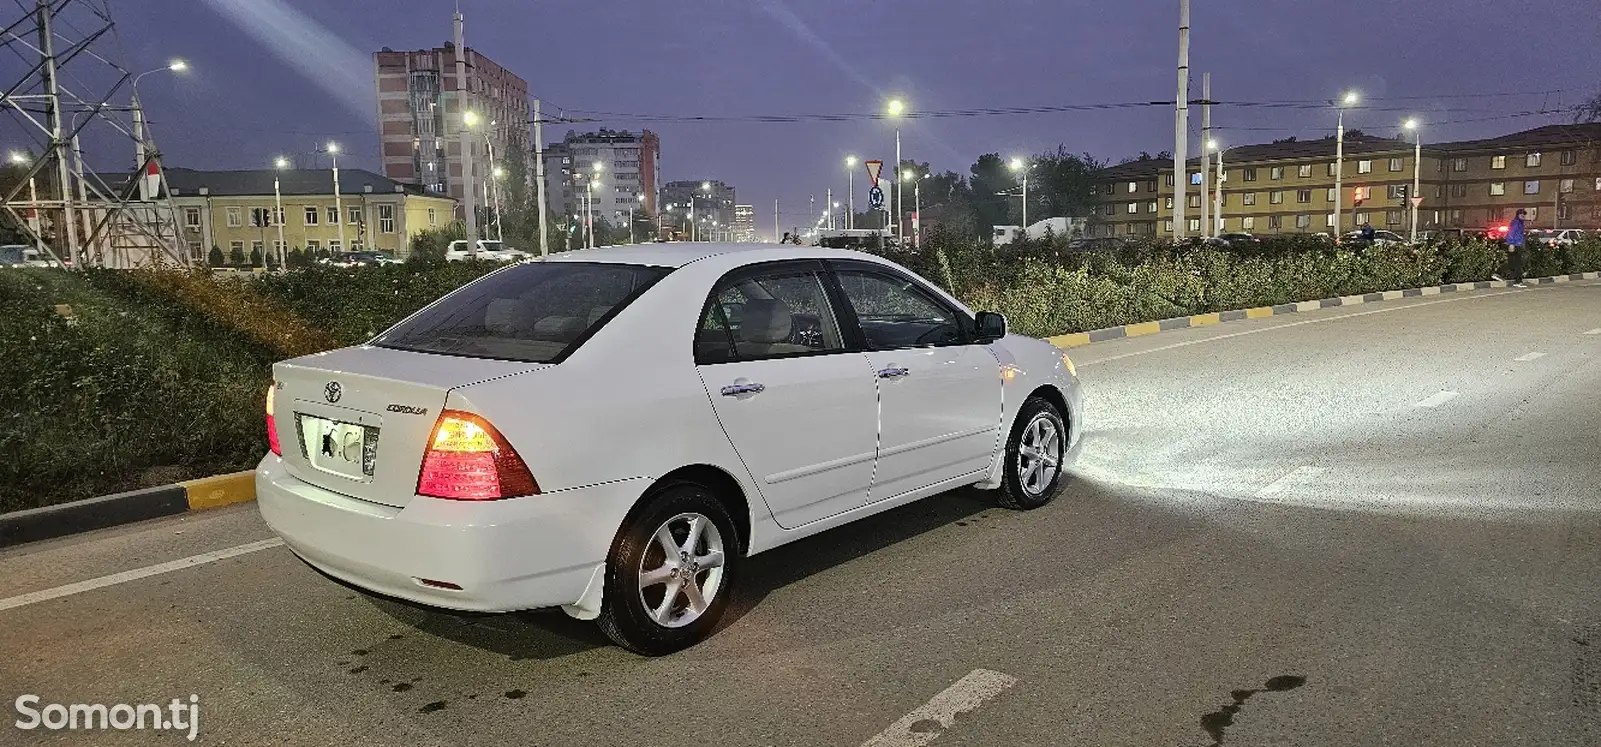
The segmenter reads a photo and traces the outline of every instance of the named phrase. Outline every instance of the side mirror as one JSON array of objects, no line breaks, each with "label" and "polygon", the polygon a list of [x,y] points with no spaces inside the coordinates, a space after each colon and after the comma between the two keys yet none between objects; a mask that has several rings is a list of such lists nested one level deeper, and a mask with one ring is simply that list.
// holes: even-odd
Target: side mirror
[{"label": "side mirror", "polygon": [[976,314],[976,324],[979,338],[988,339],[1000,339],[1007,335],[1007,322],[1004,315],[995,312],[981,311]]}]

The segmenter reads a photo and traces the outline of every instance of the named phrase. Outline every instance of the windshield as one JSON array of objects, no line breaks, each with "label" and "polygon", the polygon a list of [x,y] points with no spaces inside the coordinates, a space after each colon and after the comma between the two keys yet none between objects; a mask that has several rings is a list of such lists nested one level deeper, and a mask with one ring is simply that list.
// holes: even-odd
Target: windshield
[{"label": "windshield", "polygon": [[373,345],[412,351],[535,362],[560,362],[616,313],[670,271],[666,268],[608,263],[536,262],[514,266],[487,276],[460,289],[373,340]]}]

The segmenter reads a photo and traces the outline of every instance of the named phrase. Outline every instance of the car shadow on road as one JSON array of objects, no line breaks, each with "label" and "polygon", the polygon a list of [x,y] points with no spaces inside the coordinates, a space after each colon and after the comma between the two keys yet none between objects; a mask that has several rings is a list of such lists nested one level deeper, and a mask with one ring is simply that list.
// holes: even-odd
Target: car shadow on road
[{"label": "car shadow on road", "polygon": [[[824,570],[838,566],[933,530],[996,508],[993,499],[977,489],[965,488],[943,493],[800,540],[748,559],[729,607],[718,626],[719,631],[743,617],[773,591]],[[515,659],[554,659],[613,644],[592,622],[573,619],[557,608],[504,614],[457,613],[418,606],[402,600],[363,595],[381,611],[417,631]]]}]

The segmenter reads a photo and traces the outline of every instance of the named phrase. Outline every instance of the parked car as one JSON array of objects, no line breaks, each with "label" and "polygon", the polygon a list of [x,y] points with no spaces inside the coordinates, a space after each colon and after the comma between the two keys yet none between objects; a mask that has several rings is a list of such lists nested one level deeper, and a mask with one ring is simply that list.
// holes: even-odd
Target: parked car
[{"label": "parked car", "polygon": [[1406,239],[1397,233],[1386,230],[1375,230],[1371,242],[1359,231],[1353,231],[1344,235],[1341,242],[1358,244],[1369,243],[1379,246],[1394,244],[1406,243]]},{"label": "parked car", "polygon": [[1066,247],[1069,252],[1081,252],[1115,250],[1128,246],[1129,242],[1121,237],[1095,237],[1091,238],[1080,238],[1069,241]]},{"label": "parked car", "polygon": [[48,254],[34,247],[26,245],[13,244],[0,246],[0,267],[51,268],[63,268],[63,264]]},{"label": "parked car", "polygon": [[1550,246],[1571,246],[1587,238],[1588,233],[1581,229],[1530,229],[1527,234],[1527,242],[1543,242]]},{"label": "parked car", "polygon": [[978,486],[1007,508],[1034,509],[1057,497],[1084,431],[1080,385],[1067,354],[1042,340],[1011,334],[1002,315],[972,311],[941,289],[889,260],[853,251],[786,245],[678,243],[605,248],[551,256],[484,276],[437,301],[364,344],[277,363],[266,400],[269,452],[258,465],[255,483],[262,518],[302,560],[330,577],[379,594],[448,609],[493,612],[560,606],[572,617],[594,620],[618,645],[652,656],[684,648],[712,633],[749,556],[955,487]]},{"label": "parked car", "polygon": [[[511,262],[530,258],[528,253],[505,246],[501,241],[479,239],[477,243],[477,259],[484,260]],[[472,258],[471,248],[468,241],[462,240],[456,240],[451,242],[447,249],[445,257],[447,261],[462,261]]]},{"label": "parked car", "polygon": [[1216,238],[1231,246],[1243,246],[1260,244],[1262,240],[1247,232],[1229,232],[1219,234]]},{"label": "parked car", "polygon": [[372,250],[362,250],[342,254],[325,261],[334,266],[343,267],[370,266],[394,264],[399,263],[390,253]]}]

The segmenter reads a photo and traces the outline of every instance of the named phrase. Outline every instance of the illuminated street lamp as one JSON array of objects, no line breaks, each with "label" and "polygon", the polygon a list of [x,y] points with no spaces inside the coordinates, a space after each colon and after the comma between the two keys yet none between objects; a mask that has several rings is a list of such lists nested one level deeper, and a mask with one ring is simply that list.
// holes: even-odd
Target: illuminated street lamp
[{"label": "illuminated street lamp", "polygon": [[[164,66],[143,72],[133,76],[130,84],[134,137],[136,141],[136,166],[143,173],[147,156],[147,141],[144,131],[144,117],[137,87],[140,80],[147,75],[160,72],[184,72],[188,70],[188,64],[182,59],[174,59]],[[140,179],[141,199],[147,200],[155,198],[146,192],[146,180]]]},{"label": "illuminated street lamp", "polygon": [[[34,204],[28,211],[29,216],[28,220],[30,232],[34,235],[36,248],[43,257],[44,248],[39,220],[38,208],[36,204],[38,200],[36,188],[36,179],[30,175],[29,182],[29,201]],[[9,162],[17,166],[25,166],[31,163],[30,157],[19,151],[11,151],[8,155]]]},{"label": "illuminated street lamp", "polygon": [[[898,174],[902,162],[900,126],[900,118],[905,110],[906,106],[903,100],[896,98],[887,102],[886,109],[888,116],[896,120],[895,137],[895,169]],[[896,236],[904,244],[904,237],[899,212],[903,210],[900,179],[897,177],[894,210],[896,214],[895,220]]]},{"label": "illuminated street lamp", "polygon": [[329,142],[325,149],[332,159],[333,188],[334,192],[340,252],[348,251],[348,246],[345,241],[344,221],[339,178],[339,170],[337,164],[337,156],[340,150],[337,143]]},{"label": "illuminated street lamp", "polygon": [[1414,167],[1414,178],[1412,187],[1408,194],[1411,210],[1409,242],[1416,244],[1418,237],[1419,211],[1421,201],[1420,173],[1421,163],[1421,121],[1414,117],[1406,120],[1403,124],[1404,129],[1414,132],[1415,140]]},{"label": "illuminated street lamp", "polygon": [[284,217],[281,195],[280,182],[281,171],[290,167],[290,163],[288,159],[281,156],[275,159],[274,164],[275,168],[274,179],[275,209],[274,221],[277,227],[278,240],[277,245],[278,265],[281,270],[286,268],[286,246],[283,227]]},{"label": "illuminated street lamp", "polygon": [[913,248],[920,251],[920,225],[921,221],[920,208],[920,183],[925,174],[918,174],[908,169],[901,172],[901,179],[897,179],[897,186],[901,180],[913,180],[914,186]]},{"label": "illuminated street lamp", "polygon": [[1335,196],[1333,219],[1333,236],[1337,242],[1342,234],[1341,211],[1343,171],[1343,147],[1344,133],[1343,118],[1346,108],[1355,106],[1360,100],[1359,96],[1354,90],[1346,93],[1336,105],[1338,113],[1337,120],[1336,145]]},{"label": "illuminated street lamp", "polygon": [[1009,165],[1012,172],[1021,172],[1022,182],[1022,206],[1021,224],[1026,238],[1029,224],[1027,218],[1028,173],[1032,165],[1019,158],[1013,158]]},{"label": "illuminated street lamp", "polygon": [[856,155],[848,155],[845,160],[847,171],[847,197],[848,209],[846,219],[846,229],[854,229],[854,189],[853,184],[854,168],[858,162]]}]

